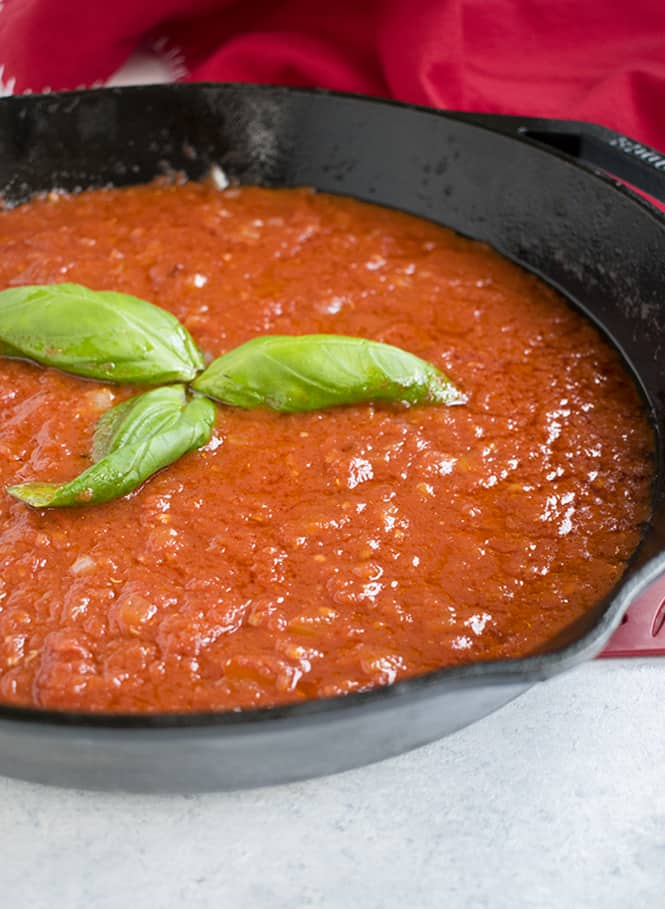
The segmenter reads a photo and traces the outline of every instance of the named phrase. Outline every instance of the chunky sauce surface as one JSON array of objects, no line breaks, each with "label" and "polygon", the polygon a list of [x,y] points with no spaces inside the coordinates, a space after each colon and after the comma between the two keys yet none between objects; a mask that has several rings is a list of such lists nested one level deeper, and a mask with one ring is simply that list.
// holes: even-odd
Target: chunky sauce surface
[{"label": "chunky sauce surface", "polygon": [[[404,214],[304,190],[216,189],[192,184],[88,192],[72,197],[51,196],[0,214],[0,286],[69,281],[133,293],[175,312],[210,356],[261,334],[325,332],[365,336],[400,346],[439,365],[470,395],[463,407],[358,406],[298,416],[220,408],[214,437],[204,450],[188,455],[126,499],[87,509],[33,511],[0,492],[0,701],[46,707],[112,711],[206,710],[258,706],[354,691],[454,663],[531,654],[587,610],[618,579],[648,516],[652,437],[634,388],[614,351],[549,288],[483,246]],[[86,382],[24,363],[0,360],[0,484],[69,479],[87,466],[93,427],[101,412],[134,390]]]}]

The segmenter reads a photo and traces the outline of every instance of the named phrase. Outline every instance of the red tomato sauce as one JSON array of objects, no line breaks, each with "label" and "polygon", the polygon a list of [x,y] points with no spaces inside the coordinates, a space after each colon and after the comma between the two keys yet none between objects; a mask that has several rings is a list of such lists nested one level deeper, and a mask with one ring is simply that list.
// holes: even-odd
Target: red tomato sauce
[{"label": "red tomato sauce", "polygon": [[[211,358],[259,334],[333,333],[363,336],[400,346],[442,367],[470,397],[467,406],[357,406],[293,415],[219,407],[214,438],[122,499],[102,506],[35,511],[0,491],[0,699],[5,703],[77,710],[141,712],[246,708],[356,691],[454,664],[532,654],[586,612],[619,578],[649,515],[653,438],[636,391],[619,358],[592,326],[543,283],[482,245],[412,216],[306,190],[216,189],[207,185],[187,184],[90,191],[71,196],[52,195],[0,213],[0,287],[68,281],[135,294],[174,312]],[[102,412],[135,390],[85,381],[23,362],[0,360],[0,485],[70,479],[89,465],[93,427]]]}]

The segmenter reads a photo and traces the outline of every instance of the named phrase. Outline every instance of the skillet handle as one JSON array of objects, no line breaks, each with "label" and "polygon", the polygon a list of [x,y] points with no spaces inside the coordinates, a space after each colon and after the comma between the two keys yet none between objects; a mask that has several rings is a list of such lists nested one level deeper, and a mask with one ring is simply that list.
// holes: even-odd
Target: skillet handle
[{"label": "skillet handle", "polygon": [[598,169],[648,194],[661,203],[665,203],[665,156],[652,148],[603,126],[586,122],[485,114],[465,113],[462,117],[480,125],[514,136],[520,136],[562,152],[582,164]]}]

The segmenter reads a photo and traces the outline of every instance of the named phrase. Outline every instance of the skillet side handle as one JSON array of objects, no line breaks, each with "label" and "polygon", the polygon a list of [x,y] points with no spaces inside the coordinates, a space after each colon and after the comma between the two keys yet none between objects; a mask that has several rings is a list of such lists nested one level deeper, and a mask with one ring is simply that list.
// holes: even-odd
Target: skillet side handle
[{"label": "skillet side handle", "polygon": [[649,195],[659,202],[665,203],[665,153],[661,153],[646,145],[598,124],[575,121],[479,114],[462,114],[464,119],[513,136],[517,135],[562,152],[582,164],[601,170]]}]

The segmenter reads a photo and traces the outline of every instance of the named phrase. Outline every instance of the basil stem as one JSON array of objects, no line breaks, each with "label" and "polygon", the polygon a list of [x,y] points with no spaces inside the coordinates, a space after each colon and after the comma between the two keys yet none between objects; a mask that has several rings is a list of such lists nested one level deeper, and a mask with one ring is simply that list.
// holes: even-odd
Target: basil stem
[{"label": "basil stem", "polygon": [[122,293],[92,290],[77,284],[15,287],[0,292],[0,355],[31,360],[81,376],[109,381],[152,385],[175,381],[190,381],[204,366],[203,357],[188,332],[172,314],[150,303]]},{"label": "basil stem", "polygon": [[456,404],[464,403],[466,398],[441,371],[431,364],[396,347],[360,338],[320,334],[297,336],[260,336],[217,358],[191,385],[194,389],[226,404],[247,408],[266,406],[281,411],[304,411],[369,401],[400,401],[409,403]]},{"label": "basil stem", "polygon": [[215,405],[204,397],[197,397],[187,402],[183,385],[165,389],[156,389],[124,402],[102,416],[98,424],[93,453],[100,459],[73,480],[62,484],[33,482],[10,487],[6,490],[17,499],[34,507],[41,508],[97,504],[121,497],[133,490],[156,472],[172,463],[186,453],[203,445],[210,439],[215,418]]}]

